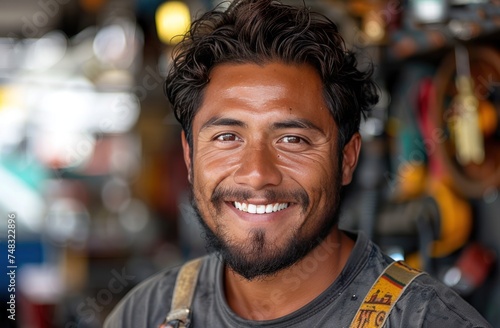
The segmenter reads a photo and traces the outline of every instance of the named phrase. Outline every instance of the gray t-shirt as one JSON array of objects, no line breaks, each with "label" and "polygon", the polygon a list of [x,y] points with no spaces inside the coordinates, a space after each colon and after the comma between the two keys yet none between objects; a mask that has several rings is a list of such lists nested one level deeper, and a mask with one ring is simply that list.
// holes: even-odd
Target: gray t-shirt
[{"label": "gray t-shirt", "polygon": [[[362,234],[352,235],[356,242],[346,266],[332,285],[308,304],[294,312],[277,319],[262,321],[253,321],[244,319],[235,314],[227,304],[223,289],[223,263],[214,255],[210,255],[205,258],[202,265],[192,307],[193,314],[191,327],[199,328],[226,327],[264,327],[283,328],[348,327],[365,296],[374,282],[392,260],[381,252],[379,248]],[[432,327],[441,328],[450,327],[454,328],[465,327],[491,327],[485,319],[472,307],[451,290],[428,275],[421,275],[408,286],[394,307],[385,323],[385,327]],[[179,267],[159,273],[137,286],[123,299],[106,320],[104,328],[132,328],[145,327],[157,328],[164,320],[169,310],[173,288]],[[300,283],[301,279],[308,279],[308,267],[304,264],[299,273],[299,277],[289,278],[290,288]],[[263,305],[270,306],[278,306],[287,300],[276,294]],[[319,265],[311,261],[310,265]]]}]

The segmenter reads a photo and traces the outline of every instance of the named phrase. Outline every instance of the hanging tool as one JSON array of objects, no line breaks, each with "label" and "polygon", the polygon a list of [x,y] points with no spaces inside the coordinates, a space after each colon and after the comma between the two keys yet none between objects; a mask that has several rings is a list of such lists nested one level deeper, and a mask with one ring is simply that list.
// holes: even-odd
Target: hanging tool
[{"label": "hanging tool", "polygon": [[466,165],[471,163],[480,164],[484,161],[485,154],[484,149],[484,142],[480,127],[478,113],[479,102],[474,93],[474,83],[471,77],[468,51],[463,45],[459,44],[455,47],[456,65],[457,74],[456,79],[456,86],[458,93],[453,100],[453,110],[454,114],[449,122],[455,140],[456,154],[456,158],[461,165]]}]

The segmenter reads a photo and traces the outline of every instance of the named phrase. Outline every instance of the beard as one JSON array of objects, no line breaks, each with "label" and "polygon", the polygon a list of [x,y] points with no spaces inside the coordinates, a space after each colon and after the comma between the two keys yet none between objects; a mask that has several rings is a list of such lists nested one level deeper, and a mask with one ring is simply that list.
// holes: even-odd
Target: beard
[{"label": "beard", "polygon": [[[191,203],[195,214],[203,229],[208,251],[214,252],[236,273],[248,280],[261,279],[272,276],[296,263],[303,258],[323,241],[330,233],[339,220],[341,197],[341,173],[338,169],[337,174],[331,182],[331,186],[326,190],[328,202],[321,217],[307,219],[316,221],[314,226],[310,232],[304,233],[300,228],[295,228],[281,247],[267,237],[265,229],[254,229],[250,231],[247,239],[243,242],[237,242],[224,230],[224,226],[220,224],[222,204],[224,199],[240,199],[245,200],[252,197],[252,192],[240,190],[232,190],[219,187],[215,189],[210,200],[214,210],[212,216],[217,219],[215,230],[207,225],[200,210],[193,190],[191,190]],[[306,192],[301,189],[290,192],[277,192],[268,189],[264,194],[269,203],[277,202],[281,199],[294,199],[302,208],[303,214],[308,210],[309,198]]]}]

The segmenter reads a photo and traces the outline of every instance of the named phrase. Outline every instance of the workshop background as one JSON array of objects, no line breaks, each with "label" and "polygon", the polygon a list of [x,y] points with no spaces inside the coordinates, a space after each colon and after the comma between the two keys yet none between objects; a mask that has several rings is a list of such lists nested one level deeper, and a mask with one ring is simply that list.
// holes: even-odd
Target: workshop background
[{"label": "workshop background", "polygon": [[[60,328],[101,327],[104,318],[127,291],[153,273],[205,253],[203,241],[188,202],[188,185],[180,145],[180,126],[176,123],[162,90],[173,47],[194,17],[216,5],[212,0],[167,1],[159,0],[0,0],[0,281],[1,327]],[[336,21],[349,47],[359,53],[360,66],[373,61],[382,99],[362,125],[362,157],[353,184],[346,189],[341,225],[347,229],[362,229],[394,258],[402,258],[454,288],[495,326],[500,328],[500,1],[470,0],[354,0],[306,0],[305,4]],[[15,298],[15,321],[8,318],[12,294]],[[13,264],[17,267],[14,286],[6,273]],[[15,223],[15,244],[7,240],[13,229]]]}]

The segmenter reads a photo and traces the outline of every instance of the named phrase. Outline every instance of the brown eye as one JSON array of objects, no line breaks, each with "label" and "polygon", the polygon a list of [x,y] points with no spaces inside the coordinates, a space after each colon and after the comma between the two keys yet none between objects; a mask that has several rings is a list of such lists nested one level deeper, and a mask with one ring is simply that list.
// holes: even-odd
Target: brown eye
[{"label": "brown eye", "polygon": [[216,137],[215,140],[220,141],[226,142],[233,141],[240,141],[241,139],[234,134],[230,133],[224,133],[226,134],[222,134]]},{"label": "brown eye", "polygon": [[286,143],[301,143],[303,141],[302,138],[295,136],[286,136],[281,139],[281,142]]}]

